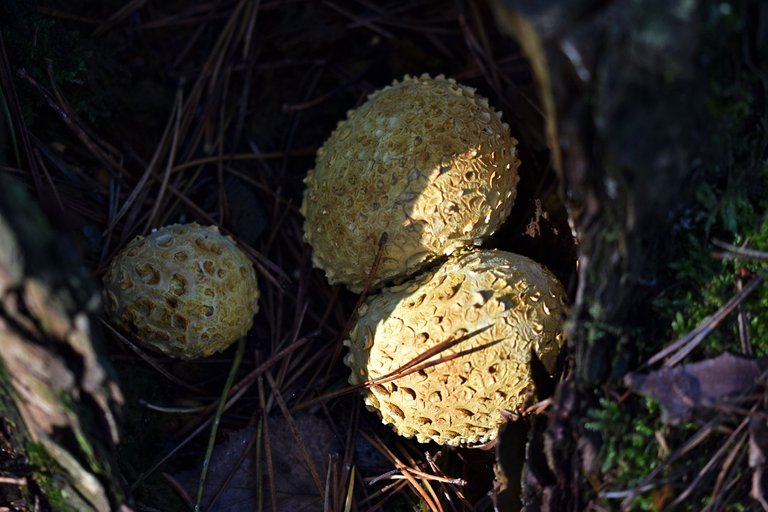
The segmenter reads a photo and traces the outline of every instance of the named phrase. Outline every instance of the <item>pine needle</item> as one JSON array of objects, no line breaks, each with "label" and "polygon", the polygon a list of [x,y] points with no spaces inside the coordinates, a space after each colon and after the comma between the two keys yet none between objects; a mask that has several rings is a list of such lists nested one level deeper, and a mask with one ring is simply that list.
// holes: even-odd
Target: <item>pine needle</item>
[{"label": "pine needle", "polygon": [[229,392],[233,384],[244,355],[246,343],[246,338],[242,337],[238,340],[237,351],[222,391],[218,406],[214,416],[208,443],[200,477],[194,510],[197,512],[201,511],[201,504],[205,487],[205,483],[213,452],[221,416],[222,416]]}]

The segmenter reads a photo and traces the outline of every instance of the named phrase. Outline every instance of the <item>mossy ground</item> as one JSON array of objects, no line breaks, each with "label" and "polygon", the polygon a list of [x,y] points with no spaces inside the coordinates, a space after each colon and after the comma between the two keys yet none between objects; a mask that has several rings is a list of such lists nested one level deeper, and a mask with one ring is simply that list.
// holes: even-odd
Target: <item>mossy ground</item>
[{"label": "mossy ground", "polygon": [[[640,356],[646,359],[703,322],[757,275],[766,275],[767,261],[750,261],[721,257],[725,252],[716,242],[768,252],[768,163],[764,87],[757,75],[732,58],[734,49],[739,47],[746,20],[737,15],[739,6],[725,3],[712,8],[710,59],[721,59],[716,63],[722,74],[712,77],[709,110],[720,126],[712,127],[712,132],[727,139],[719,141],[731,157],[725,165],[714,166],[705,161],[697,162],[692,183],[694,201],[670,215],[674,230],[669,260],[661,280],[667,284],[653,301],[654,316],[641,339]],[[626,494],[621,491],[634,489],[677,448],[683,445],[704,423],[705,417],[673,427],[661,423],[659,405],[652,400],[626,394],[619,384],[606,387],[598,408],[590,412],[587,429],[601,433],[604,443],[601,453],[601,480],[595,484],[599,494],[612,497],[600,501],[609,508],[617,508]],[[685,359],[684,363],[714,357],[725,352],[764,357],[768,352],[768,287],[763,284]],[[723,432],[708,439],[691,455],[670,465],[645,489],[639,490],[631,504],[632,510],[661,510],[701,471],[734,426],[726,421]],[[751,510],[749,469],[743,461],[728,478],[736,484],[724,491],[720,505],[725,510]],[[698,510],[709,504],[718,468],[702,481],[690,500],[674,510]],[[740,333],[738,315],[745,321],[748,340]]]}]

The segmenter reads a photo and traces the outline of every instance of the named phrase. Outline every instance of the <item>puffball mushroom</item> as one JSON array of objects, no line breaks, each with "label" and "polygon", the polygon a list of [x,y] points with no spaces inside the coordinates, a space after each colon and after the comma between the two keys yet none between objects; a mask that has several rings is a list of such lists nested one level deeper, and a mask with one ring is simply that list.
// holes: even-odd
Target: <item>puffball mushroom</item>
[{"label": "puffball mushroom", "polygon": [[[350,382],[355,385],[370,381],[365,392],[366,405],[379,413],[384,423],[391,424],[399,434],[423,442],[434,441],[441,444],[458,445],[481,443],[494,439],[499,426],[505,421],[501,410],[519,412],[535,392],[530,366],[532,350],[550,373],[554,371],[557,355],[563,343],[562,325],[566,309],[564,288],[547,269],[524,256],[495,250],[478,250],[452,257],[441,266],[406,283],[385,289],[365,302],[358,311],[359,318],[345,343],[350,348],[344,362],[351,368]],[[430,356],[393,379],[383,379],[424,353]],[[443,351],[430,355],[428,351],[442,342],[449,342]]]},{"label": "puffball mushroom", "polygon": [[194,223],[172,225],[161,228],[145,237],[139,236],[134,239],[112,259],[104,277],[104,289],[107,314],[113,322],[128,332],[137,343],[168,355],[184,359],[204,357],[225,349],[250,329],[253,317],[257,312],[259,293],[255,271],[249,259],[230,237],[221,234],[216,226],[204,227]]},{"label": "puffball mushroom", "polygon": [[315,168],[308,173],[301,211],[305,218],[304,238],[313,247],[313,265],[324,270],[330,283],[343,283],[357,293],[363,288],[376,256],[380,238],[385,231],[388,236],[372,287],[413,275],[438,258],[468,246],[477,245],[499,227],[509,214],[515,199],[519,164],[515,140],[497,112],[471,88],[444,77],[408,77],[371,94],[363,105],[349,112],[317,153]]}]

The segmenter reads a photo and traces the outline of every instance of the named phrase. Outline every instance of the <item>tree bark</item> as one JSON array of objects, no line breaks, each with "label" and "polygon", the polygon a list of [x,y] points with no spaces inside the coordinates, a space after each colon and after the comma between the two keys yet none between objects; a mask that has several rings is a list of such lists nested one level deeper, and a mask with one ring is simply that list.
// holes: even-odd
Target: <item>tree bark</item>
[{"label": "tree bark", "polygon": [[0,473],[18,477],[18,490],[11,485],[0,486],[0,501],[13,502],[18,509],[31,509],[38,503],[55,510],[104,511],[121,509],[125,496],[116,468],[114,450],[119,437],[114,411],[121,403],[120,391],[113,378],[108,361],[101,352],[101,338],[94,317],[100,302],[96,286],[86,271],[75,248],[55,234],[40,211],[20,185],[8,176],[0,175],[0,414],[6,441],[13,449],[0,455]]}]

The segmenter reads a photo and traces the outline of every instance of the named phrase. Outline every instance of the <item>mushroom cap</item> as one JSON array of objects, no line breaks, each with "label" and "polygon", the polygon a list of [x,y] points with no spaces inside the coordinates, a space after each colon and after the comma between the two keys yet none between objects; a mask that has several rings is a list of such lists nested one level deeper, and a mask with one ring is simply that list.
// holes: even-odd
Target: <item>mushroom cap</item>
[{"label": "mushroom cap", "polygon": [[253,317],[258,310],[259,293],[255,271],[249,259],[230,237],[221,234],[216,226],[203,227],[193,223],[172,225],[161,228],[145,237],[139,236],[132,240],[111,261],[104,277],[104,290],[107,314],[114,323],[130,333],[137,343],[168,355],[184,359],[204,357],[225,349],[250,329]]},{"label": "mushroom cap", "polygon": [[407,283],[385,289],[365,302],[359,310],[359,318],[345,343],[350,349],[344,361],[351,369],[350,383],[359,384],[388,375],[440,343],[451,341],[443,350],[412,367],[402,377],[366,386],[365,399],[367,407],[378,411],[384,423],[391,424],[399,434],[423,442],[434,441],[440,444],[459,445],[481,443],[494,439],[499,426],[506,422],[501,410],[517,412],[534,398],[535,390],[531,372],[531,350],[535,352],[547,370],[552,373],[563,341],[562,326],[566,309],[566,296],[563,287],[547,269],[524,256],[495,250],[476,250],[462,255],[455,255],[437,269],[424,274]]},{"label": "mushroom cap", "polygon": [[515,199],[519,164],[515,140],[497,112],[471,88],[444,77],[408,77],[371,94],[365,103],[348,114],[318,151],[315,168],[308,173],[301,211],[305,218],[304,238],[313,247],[313,265],[324,270],[330,283],[343,283],[355,292],[362,289],[373,264],[382,234],[386,231],[388,238],[373,284],[374,289],[387,282],[405,278],[425,268],[431,262],[460,248],[479,244],[499,227],[509,214]]}]

